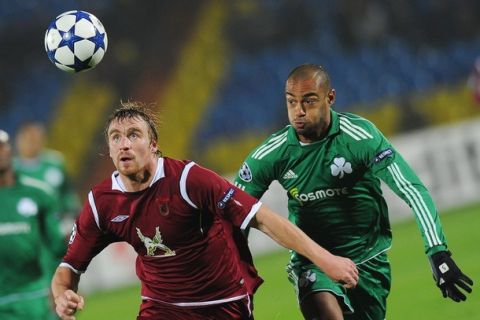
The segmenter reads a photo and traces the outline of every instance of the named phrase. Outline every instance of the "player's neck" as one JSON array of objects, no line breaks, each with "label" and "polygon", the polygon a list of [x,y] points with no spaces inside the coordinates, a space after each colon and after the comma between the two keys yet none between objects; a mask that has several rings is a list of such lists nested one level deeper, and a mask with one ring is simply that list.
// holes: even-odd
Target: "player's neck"
[{"label": "player's neck", "polygon": [[305,144],[309,144],[322,140],[327,136],[329,130],[329,126],[330,125],[326,124],[322,126],[319,126],[317,130],[308,134],[304,134],[302,135],[298,134],[298,138],[300,142]]},{"label": "player's neck", "polygon": [[152,182],[153,177],[154,178],[157,167],[157,161],[149,163],[149,165],[144,167],[143,169],[138,172],[127,175],[120,174],[120,178],[125,187],[127,192],[134,192],[141,191],[149,187]]}]

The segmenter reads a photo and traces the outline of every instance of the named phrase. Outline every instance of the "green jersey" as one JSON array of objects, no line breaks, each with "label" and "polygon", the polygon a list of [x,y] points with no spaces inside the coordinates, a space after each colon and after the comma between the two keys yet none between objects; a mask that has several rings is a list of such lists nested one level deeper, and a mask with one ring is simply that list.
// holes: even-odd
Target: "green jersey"
[{"label": "green jersey", "polygon": [[14,168],[19,174],[28,176],[45,182],[53,188],[58,193],[60,204],[59,212],[62,216],[68,214],[76,216],[80,209],[80,202],[77,195],[72,188],[66,172],[64,157],[59,152],[52,150],[44,150],[37,159],[29,160],[25,160],[18,157],[14,159]]},{"label": "green jersey", "polygon": [[[38,299],[45,301],[44,305],[48,306],[46,297],[49,291],[50,284],[44,275],[45,271],[42,265],[40,254],[45,247],[56,255],[59,262],[66,249],[64,237],[60,231],[59,224],[55,213],[58,209],[58,203],[54,193],[50,187],[43,182],[27,177],[17,177],[15,185],[0,187],[0,297],[0,319],[7,314],[9,319],[16,319],[21,317],[12,317],[12,306],[23,302],[23,309],[28,308],[30,302],[35,304]],[[30,315],[29,319],[38,319],[34,315]]]},{"label": "green jersey", "polygon": [[[376,127],[366,119],[349,113],[338,113],[331,110],[331,125],[325,138],[315,143],[305,144],[299,141],[295,131],[290,125],[271,136],[249,154],[236,177],[235,185],[259,199],[267,189],[272,181],[277,180],[287,192],[289,220],[298,226],[315,241],[334,254],[348,257],[357,263],[361,263],[389,249],[392,237],[387,206],[381,191],[381,179],[412,208],[424,241],[426,251],[429,255],[446,248],[446,242],[435,206],[426,188],[402,157]],[[293,254],[293,260],[302,258]]]}]

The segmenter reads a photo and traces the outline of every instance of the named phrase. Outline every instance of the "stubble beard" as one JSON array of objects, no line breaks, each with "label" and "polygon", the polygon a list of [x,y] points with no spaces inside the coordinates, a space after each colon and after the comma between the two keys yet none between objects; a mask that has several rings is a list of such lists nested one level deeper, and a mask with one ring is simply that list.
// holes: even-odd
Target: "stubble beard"
[{"label": "stubble beard", "polygon": [[308,124],[303,127],[305,128],[299,129],[300,128],[295,128],[295,130],[298,136],[301,136],[311,141],[317,141],[323,139],[328,129],[328,126],[325,121],[322,121],[322,122],[316,125]]},{"label": "stubble beard", "polygon": [[126,174],[126,175],[130,180],[141,184],[146,182],[150,179],[151,175],[151,173],[147,170],[145,169],[141,170],[141,171],[129,174]]}]

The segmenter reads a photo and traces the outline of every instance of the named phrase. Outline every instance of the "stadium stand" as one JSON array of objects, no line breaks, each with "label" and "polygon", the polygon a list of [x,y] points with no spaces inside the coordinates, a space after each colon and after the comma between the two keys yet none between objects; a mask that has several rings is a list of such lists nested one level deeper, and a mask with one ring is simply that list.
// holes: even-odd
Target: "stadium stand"
[{"label": "stadium stand", "polygon": [[[304,1],[278,0],[227,2],[222,14],[212,13],[218,24],[211,24],[211,29],[201,29],[202,13],[216,1],[147,2],[139,7],[135,1],[124,1],[113,6],[110,1],[95,2],[75,1],[32,1],[4,1],[0,3],[0,35],[3,58],[0,67],[4,76],[0,80],[2,104],[0,108],[0,126],[12,132],[26,115],[46,121],[53,132],[69,126],[56,124],[59,115],[69,112],[80,114],[73,106],[86,97],[81,94],[66,96],[80,85],[78,81],[102,88],[105,98],[88,123],[89,137],[95,137],[89,148],[77,146],[75,150],[68,150],[68,144],[59,142],[67,157],[85,160],[83,165],[75,164],[74,176],[85,178],[97,161],[101,142],[102,113],[115,106],[115,101],[132,99],[156,103],[166,128],[185,128],[178,131],[185,135],[177,146],[166,146],[166,154],[195,159],[212,168],[227,173],[235,170],[247,150],[272,130],[286,124],[283,91],[284,80],[291,67],[300,63],[313,62],[325,65],[332,77],[337,93],[336,110],[353,111],[375,118],[381,116],[389,128],[385,132],[393,134],[460,119],[447,112],[429,112],[434,109],[445,110],[452,101],[448,96],[461,97],[462,107],[458,114],[464,117],[478,116],[480,109],[468,97],[467,79],[480,52],[480,20],[474,16],[480,9],[479,1],[382,1],[376,0]],[[72,76],[61,73],[49,63],[41,44],[46,26],[57,13],[79,7],[95,12],[107,26],[110,42],[106,58],[94,71]],[[195,72],[195,81],[184,81]],[[126,24],[119,16],[127,17],[132,23]],[[98,165],[102,172],[109,166]],[[404,120],[413,116],[417,121]],[[88,112],[81,117],[90,117]]]}]

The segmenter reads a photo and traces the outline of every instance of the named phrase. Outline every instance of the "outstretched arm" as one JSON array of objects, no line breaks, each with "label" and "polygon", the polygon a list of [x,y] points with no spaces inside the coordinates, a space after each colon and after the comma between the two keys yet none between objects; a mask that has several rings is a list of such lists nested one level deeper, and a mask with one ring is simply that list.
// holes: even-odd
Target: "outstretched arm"
[{"label": "outstretched arm", "polygon": [[358,271],[354,262],[347,258],[334,255],[323,248],[306,235],[303,231],[286,219],[277,214],[265,205],[262,204],[255,216],[250,225],[266,234],[271,238],[284,247],[291,249],[306,257],[315,264],[331,278],[335,281],[344,283],[347,288],[351,288],[355,287],[358,281]]},{"label": "outstretched arm", "polygon": [[77,310],[83,309],[84,305],[84,298],[76,293],[80,279],[80,275],[77,274],[70,269],[65,267],[58,267],[53,277],[51,285],[57,314],[63,320],[76,320],[75,314]]},{"label": "outstretched arm", "polygon": [[434,278],[444,297],[448,297],[457,302],[466,300],[466,296],[460,289],[468,293],[472,292],[473,281],[462,272],[451,257],[451,253],[447,250],[447,246],[439,215],[429,192],[411,168],[399,154],[393,154],[390,163],[386,166],[379,166],[376,173],[384,182],[412,208],[424,241],[427,254],[431,263]]}]

